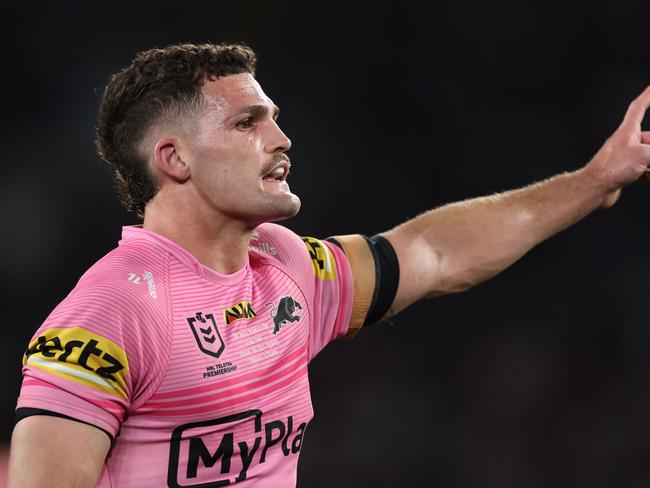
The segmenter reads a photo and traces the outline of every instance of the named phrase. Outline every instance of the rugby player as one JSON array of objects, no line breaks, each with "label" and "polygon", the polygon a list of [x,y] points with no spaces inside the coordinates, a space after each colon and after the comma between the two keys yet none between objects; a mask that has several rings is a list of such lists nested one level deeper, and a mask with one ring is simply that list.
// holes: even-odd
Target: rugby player
[{"label": "rugby player", "polygon": [[123,204],[144,218],[141,226],[125,227],[119,245],[91,267],[36,332],[25,351],[22,388],[17,405],[8,479],[8,487],[212,487],[230,485],[277,488],[295,486],[298,456],[312,415],[307,363],[336,337],[351,336],[362,326],[393,315],[417,300],[466,289],[499,273],[540,242],[577,221],[595,209],[613,206],[623,186],[645,177],[650,161],[650,134],[640,128],[650,97],[649,87],[631,104],[620,126],[585,167],[521,189],[443,206],[377,236],[347,235],[324,240],[299,236],[274,222],[296,215],[301,203],[286,183],[291,164],[286,154],[292,143],[277,124],[278,108],[254,79],[255,53],[244,45],[182,45],[145,51],[109,81],[100,104],[97,134],[98,153],[113,168]]}]

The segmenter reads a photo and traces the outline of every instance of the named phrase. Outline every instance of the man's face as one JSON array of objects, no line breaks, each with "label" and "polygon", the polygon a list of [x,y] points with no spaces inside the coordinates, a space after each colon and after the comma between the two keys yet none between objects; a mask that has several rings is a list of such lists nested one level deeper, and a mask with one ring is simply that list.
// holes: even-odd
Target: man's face
[{"label": "man's face", "polygon": [[185,152],[190,168],[190,178],[200,198],[209,208],[224,216],[255,226],[263,222],[281,220],[295,215],[300,207],[300,199],[291,192],[286,181],[289,169],[288,157],[284,153],[291,147],[291,142],[276,123],[278,110],[274,103],[266,96],[258,83],[249,73],[226,76],[204,84],[202,92],[208,102],[207,107],[198,114],[195,134],[189,135],[189,143]]}]

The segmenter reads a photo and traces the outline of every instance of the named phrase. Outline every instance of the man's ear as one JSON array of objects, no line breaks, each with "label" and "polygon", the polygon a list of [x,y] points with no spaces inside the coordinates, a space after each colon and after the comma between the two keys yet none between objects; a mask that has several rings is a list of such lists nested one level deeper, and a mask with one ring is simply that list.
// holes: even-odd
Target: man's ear
[{"label": "man's ear", "polygon": [[185,182],[190,176],[190,169],[188,164],[181,156],[179,149],[179,142],[176,138],[166,137],[157,141],[154,150],[154,162],[158,170],[166,176],[178,182]]}]

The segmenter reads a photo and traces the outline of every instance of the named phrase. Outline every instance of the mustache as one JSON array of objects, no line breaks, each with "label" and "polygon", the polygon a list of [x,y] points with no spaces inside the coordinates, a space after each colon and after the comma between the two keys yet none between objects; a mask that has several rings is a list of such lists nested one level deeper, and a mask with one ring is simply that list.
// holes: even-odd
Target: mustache
[{"label": "mustache", "polygon": [[263,167],[262,171],[262,175],[266,175],[273,170],[276,166],[282,162],[287,162],[289,170],[291,166],[290,158],[286,154],[282,153],[278,153],[273,155],[271,161]]}]

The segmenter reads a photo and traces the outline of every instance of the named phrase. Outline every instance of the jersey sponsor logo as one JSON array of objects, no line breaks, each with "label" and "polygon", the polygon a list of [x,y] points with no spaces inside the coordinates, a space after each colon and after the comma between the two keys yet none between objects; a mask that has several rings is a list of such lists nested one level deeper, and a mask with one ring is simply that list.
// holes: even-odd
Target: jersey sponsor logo
[{"label": "jersey sponsor logo", "polygon": [[230,325],[238,320],[248,320],[253,318],[257,316],[256,312],[254,311],[250,302],[248,301],[243,301],[224,310],[224,320],[226,325]]},{"label": "jersey sponsor logo", "polygon": [[260,236],[257,231],[253,231],[251,237],[251,241],[249,245],[249,248],[256,251],[268,254],[273,256],[277,255],[277,249],[269,244],[269,243],[264,241],[260,241]]},{"label": "jersey sponsor logo", "polygon": [[271,302],[266,304],[267,307],[271,307],[269,314],[274,321],[273,335],[277,334],[283,325],[287,322],[291,323],[300,321],[300,316],[296,314],[296,310],[301,310],[302,306],[296,299],[291,296],[286,296],[279,299],[276,313],[274,313],[275,305]]},{"label": "jersey sponsor logo", "polygon": [[135,274],[131,273],[130,273],[128,277],[128,281],[132,283],[137,285],[140,283],[141,279],[141,277]]},{"label": "jersey sponsor logo", "polygon": [[28,365],[77,383],[96,389],[102,390],[126,399],[126,386],[125,377],[128,372],[128,361],[124,349],[109,339],[79,327],[71,328],[50,328],[34,339],[29,345],[23,357],[23,365]]},{"label": "jersey sponsor logo", "polygon": [[195,316],[186,318],[190,326],[194,336],[201,351],[208,355],[219,358],[225,348],[225,344],[217,327],[213,314],[209,314],[203,315],[202,312],[197,312]]},{"label": "jersey sponsor logo", "polygon": [[308,250],[311,260],[314,272],[317,277],[322,280],[336,280],[336,263],[331,250],[324,243],[317,239],[310,237],[301,237]]},{"label": "jersey sponsor logo", "polygon": [[140,276],[133,273],[130,273],[127,280],[133,284],[138,285],[144,277],[148,290],[149,294],[153,299],[157,299],[157,291],[153,274],[151,271],[146,271]]},{"label": "jersey sponsor logo", "polygon": [[157,299],[157,291],[154,279],[153,273],[150,271],[145,271],[142,276],[145,280],[147,284],[149,294],[153,299]]},{"label": "jersey sponsor logo", "polygon": [[[307,425],[304,421],[294,430],[293,416],[263,423],[263,412],[259,410],[250,410],[212,420],[183,424],[173,431],[170,442],[170,452],[168,466],[168,486],[172,488],[191,487],[218,487],[244,481],[251,466],[265,463],[269,450],[280,450],[283,456],[295,455],[300,451],[304,434]],[[252,422],[254,430],[250,438],[237,438],[233,427],[237,426],[239,431],[245,422]],[[227,424],[233,424],[230,429]],[[186,466],[181,465],[186,461]]]}]

